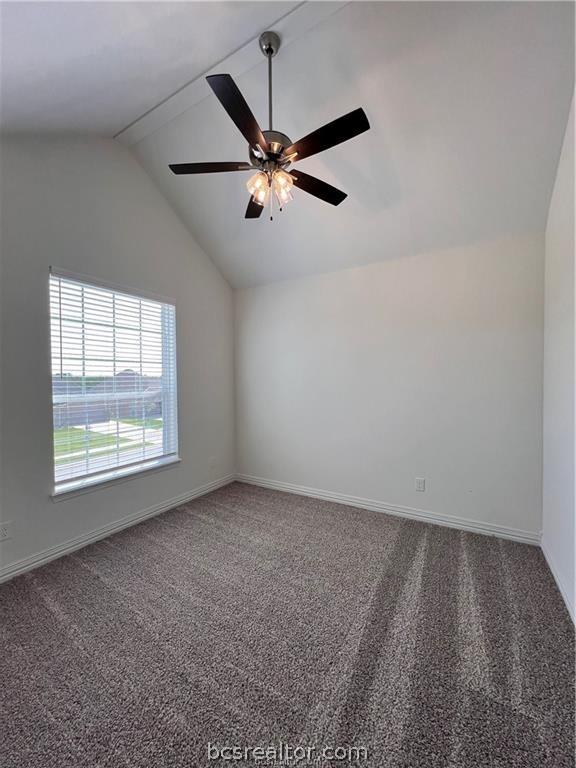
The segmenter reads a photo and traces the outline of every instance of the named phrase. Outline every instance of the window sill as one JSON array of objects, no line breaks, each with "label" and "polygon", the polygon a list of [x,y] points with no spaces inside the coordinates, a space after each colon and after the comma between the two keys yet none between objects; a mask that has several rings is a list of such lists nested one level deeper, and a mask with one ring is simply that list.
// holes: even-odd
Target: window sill
[{"label": "window sill", "polygon": [[162,470],[181,462],[180,456],[171,456],[162,458],[149,460],[138,464],[123,468],[118,468],[94,477],[68,481],[61,483],[55,488],[51,497],[53,502],[63,501],[70,498],[114,485],[131,479],[136,475]]}]

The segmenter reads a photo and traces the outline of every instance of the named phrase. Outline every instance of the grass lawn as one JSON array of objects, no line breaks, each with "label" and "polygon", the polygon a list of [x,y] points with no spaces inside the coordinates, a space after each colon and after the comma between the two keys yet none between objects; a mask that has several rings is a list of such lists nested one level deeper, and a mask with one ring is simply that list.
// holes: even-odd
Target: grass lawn
[{"label": "grass lawn", "polygon": [[[89,448],[97,448],[116,445],[116,435],[108,435],[96,432],[73,427],[54,429],[54,454],[56,458],[64,454],[85,450],[87,444]],[[120,443],[130,442],[120,438]]]},{"label": "grass lawn", "polygon": [[163,424],[162,418],[148,418],[144,419],[136,418],[122,418],[120,422],[130,424],[136,426],[143,426],[147,428],[158,429],[162,428]]},{"label": "grass lawn", "polygon": [[[96,455],[99,458],[127,450],[137,450],[151,443],[140,443],[120,437],[117,444],[121,447],[117,448],[116,436],[103,434],[92,431],[71,427],[54,430],[54,445],[55,465],[61,465],[74,462],[83,458],[79,456],[69,455],[86,449],[86,440],[90,449],[99,449]],[[111,447],[108,451],[100,449]]]},{"label": "grass lawn", "polygon": [[[125,445],[116,450],[115,446],[107,450],[103,450],[99,451],[95,458],[101,458],[120,453],[124,451],[134,450],[138,450],[145,446],[152,445],[149,443],[142,443],[136,444],[133,442],[129,445]],[[55,459],[55,465],[60,466],[78,461],[83,459],[83,456],[72,456],[66,455]]]}]

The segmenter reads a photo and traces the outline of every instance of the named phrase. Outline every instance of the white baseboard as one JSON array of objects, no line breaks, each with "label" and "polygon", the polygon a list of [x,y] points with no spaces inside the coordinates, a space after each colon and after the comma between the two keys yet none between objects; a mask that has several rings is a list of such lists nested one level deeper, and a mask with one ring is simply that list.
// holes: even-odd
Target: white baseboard
[{"label": "white baseboard", "polygon": [[[499,537],[536,545],[540,544],[540,534],[477,521],[473,521],[449,515],[442,515],[424,510],[401,506],[364,498],[241,474],[230,474],[196,489],[121,519],[83,535],[10,564],[0,569],[0,583],[70,553],[121,530],[229,484],[235,480],[249,484],[352,506],[360,508],[487,535]],[[546,551],[543,546],[543,551],[572,617],[575,613],[566,598],[566,592]]]},{"label": "white baseboard", "polygon": [[75,551],[128,527],[199,497],[235,481],[235,474],[230,474],[166,501],[120,519],[107,525],[15,562],[0,568],[0,584],[18,575],[41,566],[53,560]]},{"label": "white baseboard", "polygon": [[553,576],[559,591],[564,601],[572,622],[576,624],[575,608],[568,596],[568,591],[551,554],[551,552],[544,537],[542,537],[541,548],[549,568]]},{"label": "white baseboard", "polygon": [[407,518],[458,529],[512,540],[533,545],[540,545],[540,533],[510,528],[494,524],[470,520],[450,515],[444,515],[424,510],[402,506],[364,498],[272,480],[241,474],[237,474],[236,479],[241,482],[263,487],[338,503]]}]

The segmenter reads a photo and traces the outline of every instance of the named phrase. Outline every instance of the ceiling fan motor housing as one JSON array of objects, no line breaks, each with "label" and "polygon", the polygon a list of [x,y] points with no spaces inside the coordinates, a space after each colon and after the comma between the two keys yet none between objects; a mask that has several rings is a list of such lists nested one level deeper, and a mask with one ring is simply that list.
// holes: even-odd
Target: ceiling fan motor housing
[{"label": "ceiling fan motor housing", "polygon": [[[268,145],[268,154],[274,156],[280,157],[284,149],[292,145],[291,139],[285,134],[281,132],[273,130],[265,130],[262,132]],[[250,145],[249,150],[249,157],[252,164],[258,167],[262,165],[262,159]]]}]

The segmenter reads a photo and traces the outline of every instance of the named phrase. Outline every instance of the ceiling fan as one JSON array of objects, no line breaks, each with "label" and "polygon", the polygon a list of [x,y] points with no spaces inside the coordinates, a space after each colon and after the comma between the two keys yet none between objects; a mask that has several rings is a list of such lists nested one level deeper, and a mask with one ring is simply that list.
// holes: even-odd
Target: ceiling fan
[{"label": "ceiling fan", "polygon": [[344,142],[371,128],[363,108],[356,109],[325,125],[293,143],[284,133],[272,129],[272,58],[279,52],[280,38],[275,32],[267,31],[259,37],[259,46],[268,61],[269,130],[262,131],[240,91],[229,74],[211,75],[206,78],[214,93],[249,145],[249,162],[219,162],[170,164],[170,169],[177,175],[257,170],[245,185],[251,195],[244,218],[255,219],[261,215],[266,204],[270,204],[270,216],[272,220],[272,205],[275,197],[280,209],[292,199],[291,190],[294,186],[334,206],[338,205],[348,196],[344,192],[321,180],[294,168],[289,168],[292,164]]}]

